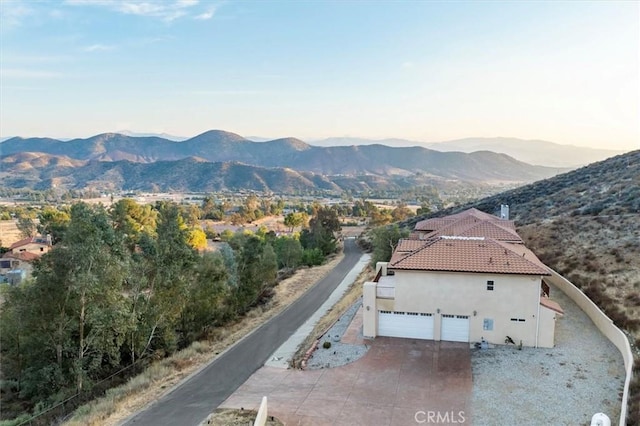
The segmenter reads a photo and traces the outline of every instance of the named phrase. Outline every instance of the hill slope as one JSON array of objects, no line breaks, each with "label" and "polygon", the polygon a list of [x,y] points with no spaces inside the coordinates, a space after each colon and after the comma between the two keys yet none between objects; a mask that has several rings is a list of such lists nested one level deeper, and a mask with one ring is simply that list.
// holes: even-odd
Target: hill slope
[{"label": "hill slope", "polygon": [[569,145],[563,145],[547,141],[500,137],[490,138],[469,138],[440,142],[421,142],[402,139],[389,139],[377,140],[360,138],[336,137],[311,142],[314,145],[324,147],[348,145],[366,145],[381,144],[393,147],[410,147],[419,146],[442,152],[450,152],[455,151],[469,153],[480,151],[489,151],[508,155],[520,161],[530,164],[554,167],[577,167],[599,161],[622,153],[625,151],[598,149]]},{"label": "hill slope", "polygon": [[[640,151],[633,151],[577,170],[480,200],[474,203],[432,215],[437,216],[453,213],[472,206],[489,213],[497,213],[501,204],[510,204],[511,218],[516,220],[518,231],[527,244],[545,263],[565,276],[581,289],[613,319],[615,323],[630,334],[632,345],[640,348],[640,211]],[[630,424],[640,424],[640,377],[632,388],[631,406],[628,419]],[[421,217],[404,223],[411,228]]]}]

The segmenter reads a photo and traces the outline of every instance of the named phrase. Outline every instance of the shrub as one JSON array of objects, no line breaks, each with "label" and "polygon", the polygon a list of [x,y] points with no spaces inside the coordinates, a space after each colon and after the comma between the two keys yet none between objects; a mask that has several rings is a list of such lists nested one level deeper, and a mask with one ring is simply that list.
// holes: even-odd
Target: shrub
[{"label": "shrub", "polygon": [[326,349],[332,348],[331,347],[331,342],[327,341],[326,340],[323,344],[323,348]]}]

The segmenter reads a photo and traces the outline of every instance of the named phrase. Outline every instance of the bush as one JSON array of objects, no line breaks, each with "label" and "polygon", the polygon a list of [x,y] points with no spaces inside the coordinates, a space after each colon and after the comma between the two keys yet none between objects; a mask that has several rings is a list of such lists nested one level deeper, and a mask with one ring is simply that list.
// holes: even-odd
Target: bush
[{"label": "bush", "polygon": [[319,248],[315,248],[311,249],[304,249],[302,256],[302,264],[309,266],[314,266],[321,265],[324,261],[324,256]]},{"label": "bush", "polygon": [[323,348],[326,349],[332,348],[331,347],[331,342],[327,341],[326,340],[323,344]]}]

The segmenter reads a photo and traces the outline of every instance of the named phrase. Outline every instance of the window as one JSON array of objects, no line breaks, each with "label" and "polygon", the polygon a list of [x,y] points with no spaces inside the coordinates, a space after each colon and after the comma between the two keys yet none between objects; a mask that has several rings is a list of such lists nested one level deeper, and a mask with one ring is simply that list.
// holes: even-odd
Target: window
[{"label": "window", "polygon": [[493,319],[487,318],[486,317],[483,321],[483,330],[488,331],[492,331],[493,329]]},{"label": "window", "polygon": [[40,247],[40,252],[44,252],[44,247]]},{"label": "window", "polygon": [[487,290],[489,291],[493,291],[494,289],[494,281],[492,280],[488,280],[487,283]]},{"label": "window", "polygon": [[511,318],[510,320],[513,322],[525,322],[525,319],[523,318]]}]

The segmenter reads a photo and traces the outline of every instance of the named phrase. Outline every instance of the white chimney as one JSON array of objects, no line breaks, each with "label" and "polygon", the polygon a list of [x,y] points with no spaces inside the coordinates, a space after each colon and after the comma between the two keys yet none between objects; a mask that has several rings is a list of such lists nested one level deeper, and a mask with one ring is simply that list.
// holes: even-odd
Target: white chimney
[{"label": "white chimney", "polygon": [[504,220],[509,220],[509,205],[503,204],[502,206],[501,204],[501,209],[500,218]]}]

